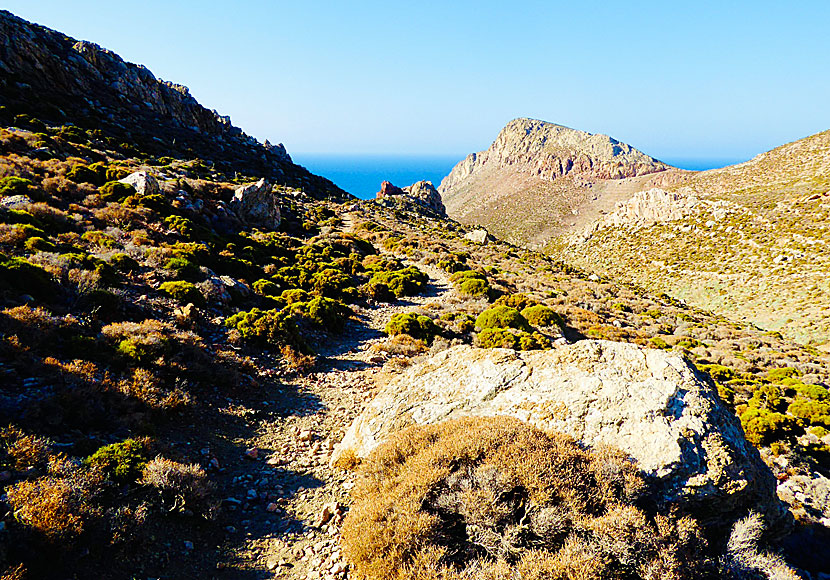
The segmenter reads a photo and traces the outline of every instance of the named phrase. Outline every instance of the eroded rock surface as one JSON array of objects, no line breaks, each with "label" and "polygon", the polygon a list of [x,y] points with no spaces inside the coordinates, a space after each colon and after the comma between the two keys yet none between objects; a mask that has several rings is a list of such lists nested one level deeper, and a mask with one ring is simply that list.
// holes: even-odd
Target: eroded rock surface
[{"label": "eroded rock surface", "polygon": [[738,420],[722,405],[713,386],[702,380],[682,358],[654,349],[645,349],[631,344],[589,340],[555,346],[553,350],[524,352],[457,346],[436,355],[389,381],[351,426],[332,457],[334,462],[345,453],[365,457],[390,434],[413,424],[429,424],[461,416],[513,416],[547,430],[562,431],[587,444],[611,444],[630,454],[654,481],[660,504],[677,504],[694,513],[706,524],[727,525],[751,509],[763,512],[771,523],[784,521],[785,511],[775,495],[775,480],[755,449],[745,439]]},{"label": "eroded rock surface", "polygon": [[240,218],[250,223],[259,225],[268,229],[276,230],[281,222],[281,215],[277,199],[272,190],[272,186],[265,179],[261,179],[257,182],[238,187],[231,202],[231,206]]}]

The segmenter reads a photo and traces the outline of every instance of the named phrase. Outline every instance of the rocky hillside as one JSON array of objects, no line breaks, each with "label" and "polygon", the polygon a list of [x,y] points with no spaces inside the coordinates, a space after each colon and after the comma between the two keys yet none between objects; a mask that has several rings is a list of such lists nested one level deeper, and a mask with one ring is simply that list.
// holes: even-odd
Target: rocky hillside
[{"label": "rocky hillside", "polygon": [[439,189],[450,216],[464,223],[483,225],[504,239],[517,243],[540,242],[565,229],[572,227],[584,208],[594,212],[604,206],[610,207],[623,196],[627,196],[649,183],[664,183],[674,178],[677,170],[666,173],[671,167],[637,150],[606,135],[597,135],[538,120],[519,118],[508,123],[486,151],[471,154],[456,166],[442,182]]},{"label": "rocky hillside", "polygon": [[65,127],[64,132],[73,134],[75,140],[94,139],[105,143],[108,149],[128,158],[139,151],[153,155],[199,160],[214,169],[232,175],[236,173],[266,177],[284,185],[301,188],[319,197],[333,196],[343,198],[346,194],[329,181],[314,175],[294,164],[282,144],[261,143],[232,125],[230,118],[201,106],[189,92],[187,87],[158,79],[145,67],[123,61],[118,55],[90,42],[78,41],[58,32],[23,20],[6,11],[0,11],[0,115],[4,125],[14,125],[44,133],[47,125]]},{"label": "rocky hillside", "polygon": [[777,148],[747,162],[717,170],[684,174],[676,183],[636,194],[575,234],[558,238],[548,249],[583,266],[666,293],[701,307],[717,311],[826,349],[830,330],[827,272],[830,268],[828,221],[830,217],[830,130]]}]

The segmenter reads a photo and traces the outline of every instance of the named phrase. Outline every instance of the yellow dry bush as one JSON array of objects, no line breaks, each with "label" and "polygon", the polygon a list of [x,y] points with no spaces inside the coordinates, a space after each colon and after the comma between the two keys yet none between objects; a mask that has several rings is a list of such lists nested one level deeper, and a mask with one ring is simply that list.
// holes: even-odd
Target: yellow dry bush
[{"label": "yellow dry bush", "polygon": [[359,467],[353,506],[342,527],[344,551],[358,576],[370,579],[415,579],[520,578],[528,580],[638,578],[658,569],[665,578],[716,578],[704,541],[692,520],[670,519],[659,524],[636,505],[648,490],[634,463],[613,448],[586,449],[566,435],[542,431],[511,417],[463,418],[407,429],[376,449]]}]

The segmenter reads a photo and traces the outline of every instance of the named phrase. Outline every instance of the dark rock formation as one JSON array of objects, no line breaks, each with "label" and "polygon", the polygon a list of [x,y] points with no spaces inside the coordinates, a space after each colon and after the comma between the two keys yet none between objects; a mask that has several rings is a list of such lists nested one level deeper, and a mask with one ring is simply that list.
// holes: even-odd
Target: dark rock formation
[{"label": "dark rock formation", "polygon": [[13,125],[17,115],[25,114],[52,125],[73,124],[85,129],[99,129],[103,136],[113,140],[111,146],[114,150],[133,148],[145,153],[183,158],[198,158],[212,163],[216,169],[231,174],[236,172],[253,176],[265,176],[277,183],[301,188],[314,196],[344,198],[349,196],[328,180],[314,175],[293,163],[282,144],[261,143],[232,124],[230,119],[200,105],[184,86],[157,79],[146,67],[126,62],[116,54],[90,42],[78,41],[58,32],[23,20],[6,11],[0,11],[0,121]]},{"label": "dark rock formation", "polygon": [[446,215],[446,211],[440,195],[436,189],[430,181],[419,181],[407,187],[402,188],[398,187],[387,181],[381,183],[381,189],[376,195],[376,199],[387,199],[394,196],[414,202],[419,205],[442,217]]}]

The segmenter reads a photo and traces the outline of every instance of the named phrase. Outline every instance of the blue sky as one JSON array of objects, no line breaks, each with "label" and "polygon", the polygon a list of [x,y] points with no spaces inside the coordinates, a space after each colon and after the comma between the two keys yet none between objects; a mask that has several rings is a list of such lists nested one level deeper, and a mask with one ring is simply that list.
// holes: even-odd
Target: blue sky
[{"label": "blue sky", "polygon": [[660,158],[747,158],[772,147],[830,128],[830,2],[823,0],[783,3],[766,1],[692,2],[498,1],[409,2],[241,1],[232,3],[181,1],[4,0],[2,7],[20,16],[114,50],[128,61],[144,64],[159,77],[187,85],[202,104],[231,116],[234,123],[259,138],[285,143],[290,153],[462,154],[486,148],[506,121],[519,116],[534,117],[593,132],[607,133]]}]

